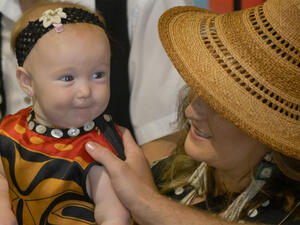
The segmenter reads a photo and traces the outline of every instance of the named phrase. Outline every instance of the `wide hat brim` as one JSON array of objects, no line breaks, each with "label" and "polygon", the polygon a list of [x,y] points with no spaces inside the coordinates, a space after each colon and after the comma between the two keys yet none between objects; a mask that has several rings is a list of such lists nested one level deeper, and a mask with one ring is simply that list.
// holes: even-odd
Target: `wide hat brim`
[{"label": "wide hat brim", "polygon": [[[274,7],[280,0],[271,0],[265,4],[250,9],[219,15],[207,10],[195,7],[176,7],[164,12],[159,21],[159,33],[162,44],[174,65],[186,83],[218,113],[245,132],[273,149],[293,158],[300,159],[300,84],[299,37],[299,18],[288,18],[284,24],[275,18],[277,11]],[[285,13],[292,13],[289,8],[285,6]]]}]

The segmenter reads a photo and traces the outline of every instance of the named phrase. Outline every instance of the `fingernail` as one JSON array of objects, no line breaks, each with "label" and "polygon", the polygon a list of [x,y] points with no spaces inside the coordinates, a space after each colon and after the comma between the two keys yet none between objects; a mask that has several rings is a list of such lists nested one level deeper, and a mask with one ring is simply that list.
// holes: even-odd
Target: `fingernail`
[{"label": "fingernail", "polygon": [[85,147],[86,145],[86,150],[90,152],[94,150],[95,150],[95,145],[93,143],[90,142],[86,143]]}]

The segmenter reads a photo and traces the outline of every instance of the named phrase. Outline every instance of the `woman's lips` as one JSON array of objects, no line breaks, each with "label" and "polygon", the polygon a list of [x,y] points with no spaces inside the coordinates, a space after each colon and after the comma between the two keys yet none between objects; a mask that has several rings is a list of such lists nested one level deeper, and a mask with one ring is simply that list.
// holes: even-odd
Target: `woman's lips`
[{"label": "woman's lips", "polygon": [[195,126],[192,124],[191,123],[191,128],[190,130],[192,134],[196,139],[201,138],[209,139],[213,136],[211,136],[205,133],[200,130]]}]

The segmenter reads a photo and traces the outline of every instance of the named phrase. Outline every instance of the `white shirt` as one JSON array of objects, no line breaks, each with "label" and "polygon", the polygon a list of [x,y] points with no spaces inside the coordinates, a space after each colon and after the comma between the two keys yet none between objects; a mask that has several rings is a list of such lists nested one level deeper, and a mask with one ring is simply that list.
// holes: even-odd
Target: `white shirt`
[{"label": "white shirt", "polygon": [[128,0],[127,4],[128,16],[128,27],[130,43],[131,45],[129,63],[129,78],[131,94],[130,101],[130,111],[131,119],[135,134],[138,144],[143,144],[172,133],[176,131],[176,124],[174,124],[177,118],[178,98],[179,91],[185,84],[167,56],[159,40],[157,23],[160,16],[163,12],[172,7],[182,5],[193,5],[194,0]]},{"label": "white shirt", "polygon": [[[11,114],[16,112],[21,109],[27,107],[31,104],[31,100],[21,89],[18,83],[16,76],[16,70],[17,62],[15,56],[10,48],[10,39],[11,31],[15,23],[21,15],[22,13],[19,3],[19,0],[0,0],[0,10],[3,15],[1,23],[2,23],[2,34],[1,32],[2,40],[2,58],[3,78],[6,101],[7,114]],[[93,10],[95,9],[95,0],[68,0],[69,2],[78,3],[83,5]]]}]

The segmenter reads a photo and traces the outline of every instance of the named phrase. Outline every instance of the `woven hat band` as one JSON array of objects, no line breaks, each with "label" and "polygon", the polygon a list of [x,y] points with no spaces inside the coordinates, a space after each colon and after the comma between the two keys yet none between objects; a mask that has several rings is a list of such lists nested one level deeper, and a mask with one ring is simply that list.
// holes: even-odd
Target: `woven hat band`
[{"label": "woven hat band", "polygon": [[[298,20],[282,20],[287,17],[291,7],[295,7],[292,1],[269,0],[264,4],[250,9],[219,15],[207,10],[191,7],[177,7],[167,11],[161,18],[159,24],[160,38],[167,53],[180,74],[190,87],[197,93],[221,115],[248,134],[274,149],[290,157],[300,159],[300,62],[299,43],[300,33],[299,28],[288,30],[285,26],[295,27],[300,23],[299,18],[295,16]],[[281,27],[278,22],[279,18],[271,13],[278,12],[278,9],[268,10],[276,6],[277,1],[288,5],[279,12],[285,14],[281,16]]]},{"label": "woven hat band", "polygon": [[[38,40],[45,34],[49,31],[55,28],[56,23],[52,23],[48,26],[44,24],[50,18],[44,18],[44,20],[40,20],[43,16],[41,18],[34,21],[30,21],[27,26],[20,33],[16,39],[16,45],[15,50],[18,63],[19,67],[23,65],[26,58]],[[60,18],[60,25],[63,24],[86,23],[93,24],[105,29],[105,26],[103,22],[99,20],[98,16],[95,15],[85,10],[74,7],[69,8],[63,8],[61,14],[65,15]],[[50,13],[54,14],[53,13],[52,9]],[[51,14],[50,17],[54,17]],[[57,10],[62,8],[58,8]]]}]

